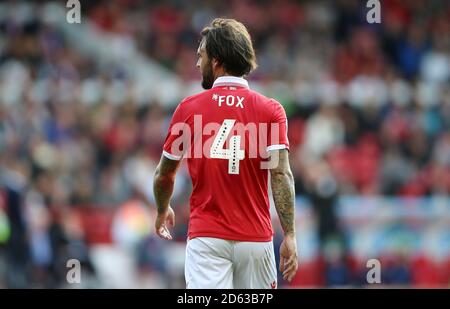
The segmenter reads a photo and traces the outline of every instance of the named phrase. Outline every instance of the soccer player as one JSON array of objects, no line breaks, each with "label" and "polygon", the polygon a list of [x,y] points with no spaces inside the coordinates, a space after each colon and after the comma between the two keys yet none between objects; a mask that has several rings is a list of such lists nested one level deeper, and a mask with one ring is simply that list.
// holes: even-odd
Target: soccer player
[{"label": "soccer player", "polygon": [[[294,183],[288,160],[287,118],[283,107],[277,102],[250,89],[248,83],[243,77],[249,74],[256,66],[256,59],[250,36],[244,25],[232,19],[216,19],[202,31],[197,66],[201,70],[204,92],[184,99],[174,112],[160,162],[156,170],[153,187],[158,211],[155,227],[158,235],[167,240],[173,239],[167,227],[175,225],[175,216],[170,204],[176,173],[182,158],[186,158],[194,189],[190,199],[190,214],[185,266],[186,288],[277,288],[277,275],[272,238],[273,234],[269,208],[268,186],[269,172],[264,163],[270,166],[271,184],[275,206],[284,232],[284,239],[280,248],[280,270],[285,280],[291,281],[297,271],[298,265],[294,217]],[[254,150],[265,145],[263,152]]]}]

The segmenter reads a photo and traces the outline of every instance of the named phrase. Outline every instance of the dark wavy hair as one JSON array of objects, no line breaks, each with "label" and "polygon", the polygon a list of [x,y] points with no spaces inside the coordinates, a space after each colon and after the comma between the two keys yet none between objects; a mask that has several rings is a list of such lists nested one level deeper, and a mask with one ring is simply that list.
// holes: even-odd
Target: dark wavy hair
[{"label": "dark wavy hair", "polygon": [[206,27],[201,31],[202,39],[209,59],[216,59],[223,67],[227,73],[236,76],[244,76],[248,74],[257,67],[256,58],[250,35],[243,24],[233,19],[215,18],[210,25]]}]

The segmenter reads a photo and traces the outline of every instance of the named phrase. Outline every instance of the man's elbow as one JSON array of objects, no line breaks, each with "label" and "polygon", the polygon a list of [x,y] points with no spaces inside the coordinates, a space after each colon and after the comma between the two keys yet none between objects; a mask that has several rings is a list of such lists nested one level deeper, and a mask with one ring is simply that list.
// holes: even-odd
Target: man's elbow
[{"label": "man's elbow", "polygon": [[154,179],[154,187],[166,187],[169,185],[174,183],[174,181],[175,175],[169,174],[165,174],[161,173],[160,169],[158,167],[155,172]]}]

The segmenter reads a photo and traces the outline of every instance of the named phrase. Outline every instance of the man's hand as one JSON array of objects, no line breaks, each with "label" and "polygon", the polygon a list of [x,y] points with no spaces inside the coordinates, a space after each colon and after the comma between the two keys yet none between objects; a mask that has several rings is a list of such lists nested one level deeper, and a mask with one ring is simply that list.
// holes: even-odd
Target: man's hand
[{"label": "man's hand", "polygon": [[175,215],[173,209],[169,206],[167,210],[164,212],[160,214],[158,214],[155,223],[155,227],[157,235],[164,239],[168,240],[172,240],[172,237],[167,226],[170,225],[172,228],[175,224]]},{"label": "man's hand", "polygon": [[160,237],[167,240],[171,240],[172,238],[166,224],[168,224],[173,227],[175,224],[175,216],[170,204],[170,199],[172,195],[175,179],[176,172],[180,164],[181,160],[171,160],[162,155],[159,163],[156,169],[153,186],[153,190],[158,213],[155,224],[156,232]]},{"label": "man's hand", "polygon": [[296,242],[295,236],[286,235],[280,247],[280,271],[283,275],[283,279],[284,279],[290,282],[296,274],[298,267],[297,247]]}]

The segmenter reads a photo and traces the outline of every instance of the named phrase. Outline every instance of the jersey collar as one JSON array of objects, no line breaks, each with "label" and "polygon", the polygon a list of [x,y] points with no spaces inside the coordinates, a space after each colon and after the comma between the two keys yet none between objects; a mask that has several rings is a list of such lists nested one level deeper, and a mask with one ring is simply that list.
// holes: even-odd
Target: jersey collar
[{"label": "jersey collar", "polygon": [[244,78],[233,76],[220,76],[215,80],[213,84],[213,89],[214,87],[227,86],[235,86],[249,88],[248,82]]}]

